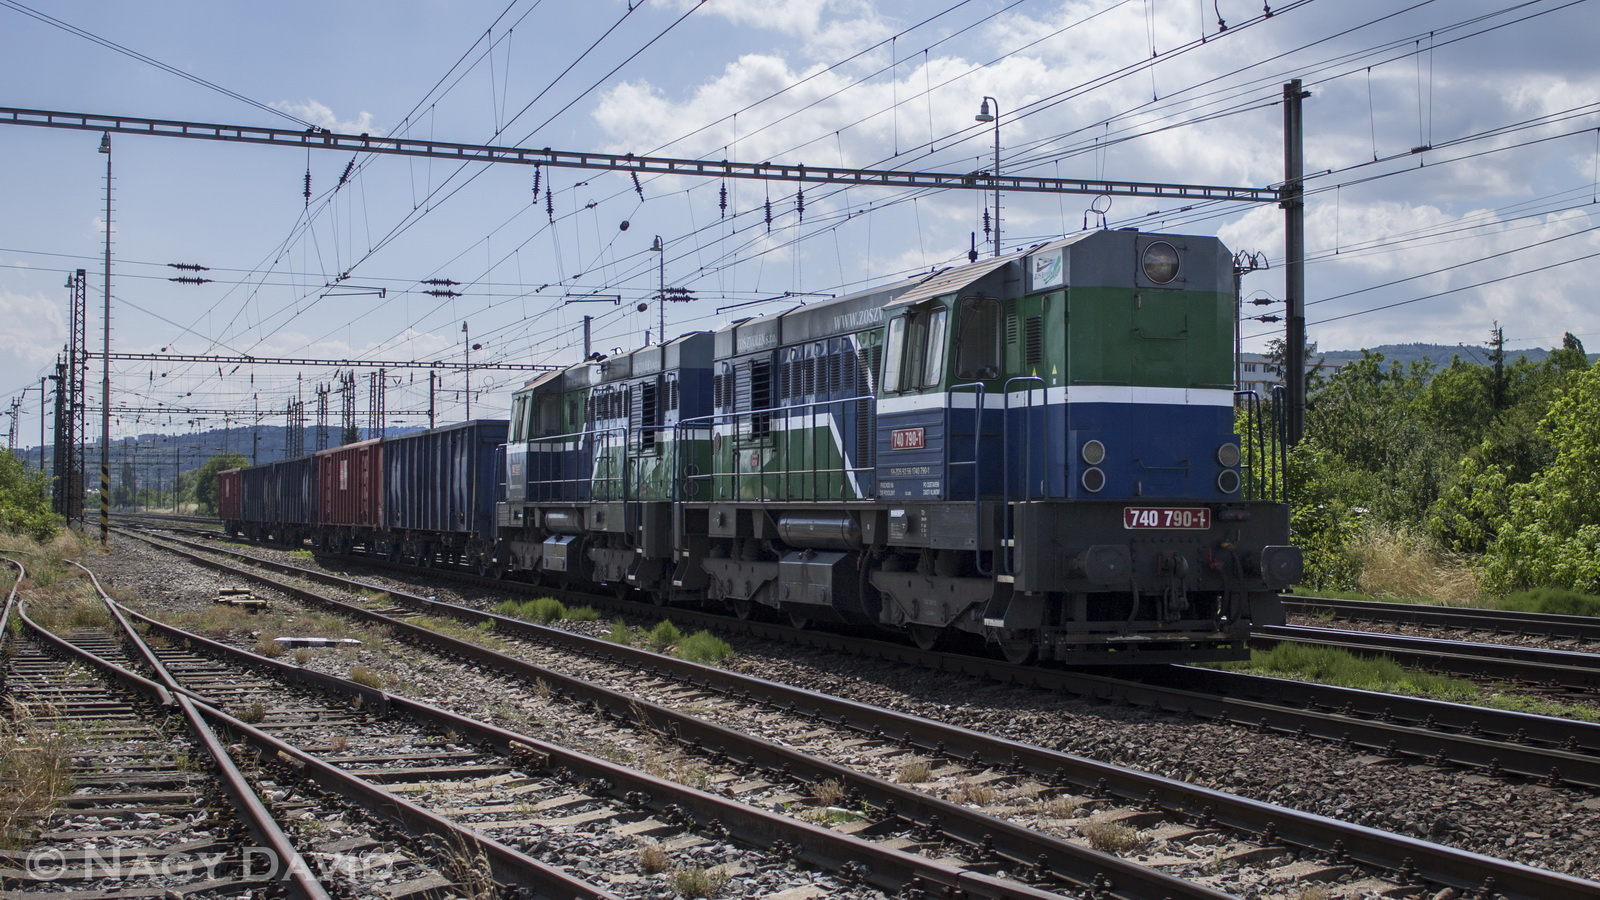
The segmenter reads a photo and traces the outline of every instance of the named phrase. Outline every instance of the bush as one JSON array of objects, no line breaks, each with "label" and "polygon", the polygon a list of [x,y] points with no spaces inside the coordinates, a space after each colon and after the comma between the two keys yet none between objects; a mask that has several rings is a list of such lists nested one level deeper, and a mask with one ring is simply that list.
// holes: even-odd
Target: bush
[{"label": "bush", "polygon": [[536,599],[524,604],[522,608],[523,617],[529,620],[547,624],[558,619],[564,618],[566,614],[566,608],[561,602],[553,598],[546,597]]},{"label": "bush", "polygon": [[27,471],[18,456],[4,452],[0,457],[0,532],[24,535],[42,543],[52,540],[64,524],[64,520],[50,510],[50,496],[51,478],[47,473]]},{"label": "bush", "polygon": [[583,606],[566,611],[564,618],[570,621],[595,621],[599,619],[600,615],[599,611],[592,607],[588,606]]},{"label": "bush", "polygon": [[620,617],[612,620],[610,632],[605,636],[606,640],[626,646],[630,646],[632,642],[630,630],[625,620]]},{"label": "bush", "polygon": [[646,640],[647,645],[652,649],[661,652],[678,643],[682,638],[682,632],[669,620],[664,620],[648,633]]},{"label": "bush", "polygon": [[706,664],[718,663],[732,654],[732,648],[727,642],[706,631],[699,631],[687,638],[681,639],[675,651],[675,655],[688,661]]}]

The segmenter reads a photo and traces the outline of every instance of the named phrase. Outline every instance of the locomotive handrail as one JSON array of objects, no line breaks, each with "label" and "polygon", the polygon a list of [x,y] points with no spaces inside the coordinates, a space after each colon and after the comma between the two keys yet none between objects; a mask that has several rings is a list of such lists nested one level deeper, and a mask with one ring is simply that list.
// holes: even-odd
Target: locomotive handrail
[{"label": "locomotive handrail", "polygon": [[[1014,520],[1012,515],[1009,472],[1011,455],[1009,449],[1012,385],[1018,382],[1036,382],[1046,391],[1044,407],[1048,423],[1048,386],[1040,376],[1014,376],[1005,382],[1003,390],[1003,402],[1002,451],[1003,461],[1001,527],[1001,547],[1004,566],[1002,574],[1014,576]],[[1032,475],[1033,440],[1025,440],[1024,459],[1025,464],[1022,491],[1023,499],[1027,499],[1030,494],[1028,483]],[[1044,427],[1044,457],[1047,466],[1050,459],[1049,427]],[[1030,388],[1025,391],[1027,403],[1023,408],[1027,413],[1032,413],[1034,390]],[[1024,435],[1025,439],[1031,419],[1031,415],[1024,418]],[[997,564],[996,570],[1001,571]]]},{"label": "locomotive handrail", "polygon": [[1287,502],[1287,445],[1283,431],[1285,424],[1282,414],[1282,388],[1275,387],[1273,409],[1280,412],[1269,422],[1263,409],[1264,403],[1259,393],[1253,389],[1234,391],[1236,409],[1242,407],[1245,416],[1244,433],[1241,437],[1242,449],[1248,450],[1248,456],[1241,455],[1241,468],[1244,472],[1248,490],[1244,492],[1244,499],[1251,500],[1259,499],[1275,502]]},{"label": "locomotive handrail", "polygon": [[[534,483],[531,456],[535,444],[559,444],[573,440],[580,444],[586,439],[595,441],[594,463],[587,473],[568,478],[538,479],[538,483],[555,485],[590,486],[590,496],[559,496],[552,498],[526,498],[526,502],[580,502],[607,499],[619,499],[626,504],[630,498],[628,426],[586,427],[582,430],[559,435],[543,435],[526,439],[530,457],[528,482]],[[621,481],[621,498],[600,498],[594,496],[601,448],[610,449],[615,435],[621,433],[621,474],[607,476],[599,481],[608,484]]]},{"label": "locomotive handrail", "polygon": [[[840,432],[840,465],[824,467],[817,465],[820,455],[817,451],[817,420],[822,408],[860,402],[876,404],[877,398],[872,395],[855,396],[769,407],[762,409],[717,413],[680,420],[674,427],[680,429],[692,426],[712,428],[714,434],[717,425],[732,422],[736,429],[741,417],[782,415],[786,421],[793,418],[808,419],[813,432],[811,448],[812,465],[808,468],[795,468],[790,465],[790,442],[787,438],[774,440],[771,446],[784,463],[781,469],[759,468],[753,475],[716,471],[715,454],[711,472],[685,478],[690,482],[706,481],[710,486],[710,494],[706,499],[715,499],[718,479],[732,479],[730,498],[734,503],[750,499],[754,502],[781,502],[791,498],[794,474],[810,475],[815,486],[820,475],[837,473],[843,480],[851,475],[876,469],[874,460],[865,465],[846,465],[849,455],[843,445],[843,428]],[[768,475],[778,479],[785,489],[781,497],[768,497],[767,482]],[[756,478],[758,496],[750,498],[743,497],[743,478]],[[853,499],[871,499],[864,496]]]},{"label": "locomotive handrail", "polygon": [[[1244,433],[1241,437],[1242,449],[1247,452],[1242,456],[1240,467],[1243,471],[1246,486],[1244,500],[1256,499],[1258,488],[1256,482],[1258,477],[1265,478],[1266,473],[1260,463],[1264,440],[1260,433],[1259,421],[1260,414],[1260,395],[1256,390],[1234,390],[1235,409],[1244,412]],[[1265,481],[1259,488],[1265,492]]]},{"label": "locomotive handrail", "polygon": [[957,465],[971,465],[973,469],[974,539],[974,565],[980,575],[991,576],[994,572],[993,562],[986,568],[982,562],[981,548],[982,522],[982,465],[981,439],[983,432],[983,422],[985,411],[986,385],[982,382],[970,382],[952,386],[945,396],[944,419],[944,434],[949,435],[953,434],[950,422],[951,399],[956,392],[966,389],[975,389],[975,402],[973,458],[970,462],[954,462],[946,451],[946,469],[952,469]]}]

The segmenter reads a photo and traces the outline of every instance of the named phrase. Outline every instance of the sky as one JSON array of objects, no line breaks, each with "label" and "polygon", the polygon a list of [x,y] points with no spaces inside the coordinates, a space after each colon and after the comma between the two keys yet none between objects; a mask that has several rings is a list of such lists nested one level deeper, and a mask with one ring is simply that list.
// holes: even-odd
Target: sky
[{"label": "sky", "polygon": [[[1308,338],[1327,350],[1412,342],[1483,345],[1498,322],[1509,349],[1558,346],[1567,331],[1599,349],[1600,69],[1592,61],[1600,9],[1592,0],[1377,2],[1370,0],[939,0],[587,0],[398,1],[390,4],[0,1],[0,103],[10,107],[610,153],[937,172],[992,171],[996,125],[974,120],[985,97],[997,105],[1001,174],[1167,184],[1275,187],[1284,180],[1283,84],[1304,81]],[[581,358],[586,315],[595,352],[629,351],[655,339],[661,313],[672,336],[962,263],[973,246],[988,256],[991,193],[784,184],[479,164],[118,134],[112,135],[112,352],[367,360],[355,369],[357,424],[367,425],[373,371],[381,361],[443,360],[434,397],[439,422],[461,420],[468,388],[460,362],[566,365]],[[67,340],[68,273],[86,269],[91,350],[101,345],[107,159],[99,133],[0,124],[0,403],[19,399],[18,448],[39,444],[40,386]],[[1004,193],[998,217],[1004,253],[1097,227],[1214,235],[1259,267],[1242,278],[1245,316],[1282,315],[1285,219],[1276,205]],[[282,421],[296,397],[314,422],[316,389],[338,377],[331,367],[115,361],[113,437]],[[427,370],[387,369],[387,424],[426,424]],[[472,370],[472,416],[503,416],[523,372]],[[1244,349],[1261,350],[1282,324],[1244,321]],[[175,284],[172,263],[204,265],[207,284]],[[686,289],[694,300],[655,307],[660,286]],[[455,281],[456,297],[429,296],[428,278]],[[100,404],[98,363],[88,379]]]}]

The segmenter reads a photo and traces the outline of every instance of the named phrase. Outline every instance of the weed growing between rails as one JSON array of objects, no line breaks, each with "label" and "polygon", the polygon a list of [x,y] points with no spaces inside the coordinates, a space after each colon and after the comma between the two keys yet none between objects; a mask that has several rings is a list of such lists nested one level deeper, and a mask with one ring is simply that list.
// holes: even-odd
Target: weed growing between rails
[{"label": "weed growing between rails", "polygon": [[0,849],[15,850],[29,843],[29,829],[33,824],[49,815],[72,788],[71,768],[74,751],[81,743],[80,736],[42,720],[57,718],[56,711],[48,707],[36,709],[8,698],[6,714],[0,721]]},{"label": "weed growing between rails", "polygon": [[1245,662],[1210,664],[1216,668],[1364,690],[1405,695],[1505,710],[1589,721],[1600,721],[1600,710],[1592,706],[1569,704],[1516,692],[1513,687],[1505,685],[1485,687],[1469,680],[1407,668],[1388,657],[1364,657],[1339,648],[1282,643],[1267,651],[1253,650],[1251,659]]}]

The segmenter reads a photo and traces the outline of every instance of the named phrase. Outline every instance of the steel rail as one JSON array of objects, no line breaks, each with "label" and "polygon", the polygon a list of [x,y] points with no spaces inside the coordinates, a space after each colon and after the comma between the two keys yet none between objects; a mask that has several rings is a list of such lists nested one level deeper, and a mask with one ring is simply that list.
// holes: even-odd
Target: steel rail
[{"label": "steel rail", "polygon": [[1548,684],[1583,690],[1600,689],[1600,654],[1449,640],[1434,638],[1298,626],[1270,626],[1252,629],[1252,644],[1264,646],[1289,643],[1305,646],[1335,647],[1370,656],[1385,655],[1405,663],[1438,671],[1475,677],[1499,678],[1511,681]]},{"label": "steel rail", "polygon": [[1281,599],[1287,611],[1311,616],[1331,614],[1338,619],[1400,623],[1431,627],[1463,628],[1508,633],[1600,641],[1600,618],[1583,616],[1375,601],[1367,601],[1287,595]]},{"label": "steel rail", "polygon": [[[147,618],[120,605],[103,593],[96,577],[94,585],[121,626],[124,638],[135,647],[135,654],[154,670],[164,683],[155,682],[127,670],[69,642],[51,635],[56,645],[134,687],[167,696],[168,703],[193,711],[203,724],[211,721],[267,750],[269,756],[293,760],[296,767],[315,771],[315,782],[412,833],[430,835],[446,842],[445,846],[481,846],[495,876],[505,883],[520,885],[544,897],[580,900],[620,900],[615,895],[554,869],[515,850],[447,820],[354,775],[281,742],[215,707],[203,696],[178,684],[129,622],[127,615],[148,623]],[[290,854],[278,858],[289,860],[288,872],[309,875],[310,869],[291,846],[271,848],[276,852]],[[378,709],[386,708],[385,696],[367,688],[356,696],[370,696]],[[243,782],[245,794],[255,800],[251,805],[270,818],[247,782]],[[321,686],[328,690],[342,680],[323,675]],[[226,754],[223,745],[213,735],[207,744]],[[177,632],[181,639],[205,640],[184,632]]]},{"label": "steel rail", "polygon": [[[363,698],[363,707],[402,716],[488,744],[507,754],[531,758],[544,767],[568,770],[617,798],[641,797],[650,808],[662,812],[675,805],[691,812],[698,821],[718,821],[743,841],[772,850],[781,842],[798,849],[795,856],[846,876],[846,862],[865,863],[864,880],[891,891],[916,883],[928,890],[965,891],[965,896],[1030,900],[1057,898],[1061,895],[917,856],[640,772],[421,702],[271,659],[179,629],[128,609],[129,616],[171,640],[270,674],[279,680],[303,683],[332,693]],[[1126,892],[1125,885],[1103,875],[1085,888],[1104,887],[1119,897],[1223,897],[1229,896],[1164,875],[1164,893]],[[402,801],[374,785],[367,802],[399,807]],[[318,762],[314,756],[282,744],[273,744],[312,766]],[[258,743],[271,737],[251,728],[238,731]],[[600,894],[570,893],[551,896],[610,896]],[[324,763],[317,772],[342,771]],[[427,812],[441,823],[449,821]]]},{"label": "steel rail", "polygon": [[[1088,890],[1104,878],[1124,888],[1137,885],[1141,890],[1126,896],[1173,897],[1180,896],[1219,897],[1223,895],[1145,867],[844,766],[635,697],[371,610],[338,601],[247,570],[231,570],[277,589],[347,616],[385,626],[404,638],[528,680],[549,683],[557,694],[596,706],[617,720],[630,720],[691,745],[725,755],[749,765],[818,782],[834,779],[878,809],[894,811],[889,815],[921,827],[936,827],[952,839],[1023,867],[1033,867]],[[551,630],[513,619],[419,597],[403,597],[406,601],[434,613],[468,621],[492,621],[503,633],[524,634],[548,642]],[[679,660],[631,648],[622,648],[635,668],[652,670]],[[579,652],[594,656],[615,645],[576,635],[580,640]],[[345,585],[357,589],[384,590],[376,586],[345,580]],[[687,662],[691,673],[701,673],[703,668]],[[1097,779],[1086,779],[1082,784],[1097,785]]]},{"label": "steel rail", "polygon": [[194,702],[182,693],[178,685],[132,628],[91,570],[73,560],[73,564],[88,575],[98,595],[122,630],[124,640],[132,644],[137,654],[159,679],[184,717],[191,733],[206,750],[218,782],[251,832],[273,855],[273,859],[290,884],[292,894],[305,900],[331,900],[330,896],[292,842],[284,832],[225,748]]},{"label": "steel rail", "polygon": [[7,594],[6,599],[0,611],[0,689],[3,689],[5,674],[5,660],[7,659],[10,636],[9,624],[18,591],[23,580],[26,576],[26,570],[22,563],[8,557],[0,557],[0,561],[16,567],[17,575]]},{"label": "steel rail", "polygon": [[[256,565],[357,590],[377,590],[416,608],[478,622],[494,622],[495,628],[630,662],[646,671],[667,671],[695,683],[747,698],[754,696],[781,707],[811,710],[826,721],[902,740],[928,749],[1019,768],[1061,784],[1072,784],[1185,813],[1240,831],[1395,871],[1412,870],[1431,881],[1471,891],[1489,885],[1513,898],[1544,898],[1568,891],[1596,891],[1600,886],[1581,879],[1262,802],[1049,749],[653,653],[325,573],[214,548],[210,549]],[[950,654],[930,654],[907,647],[688,613],[674,607],[673,618],[705,620],[706,624],[747,626],[760,636],[851,649],[893,659],[986,677],[994,677],[1095,698],[1182,711],[1256,726],[1265,720],[1280,730],[1297,733],[1309,722],[1319,723],[1318,736],[1344,740],[1363,720],[1283,709],[1273,704],[1244,702],[1097,676],[1018,666]],[[1373,747],[1413,747],[1418,755],[1432,754],[1441,738],[1436,732],[1376,722],[1373,735],[1362,734]],[[206,565],[219,566],[218,561],[180,550],[171,550]],[[1546,775],[1549,757],[1540,757],[1546,768],[1530,765],[1530,774]],[[241,575],[275,581],[242,569]]]}]

